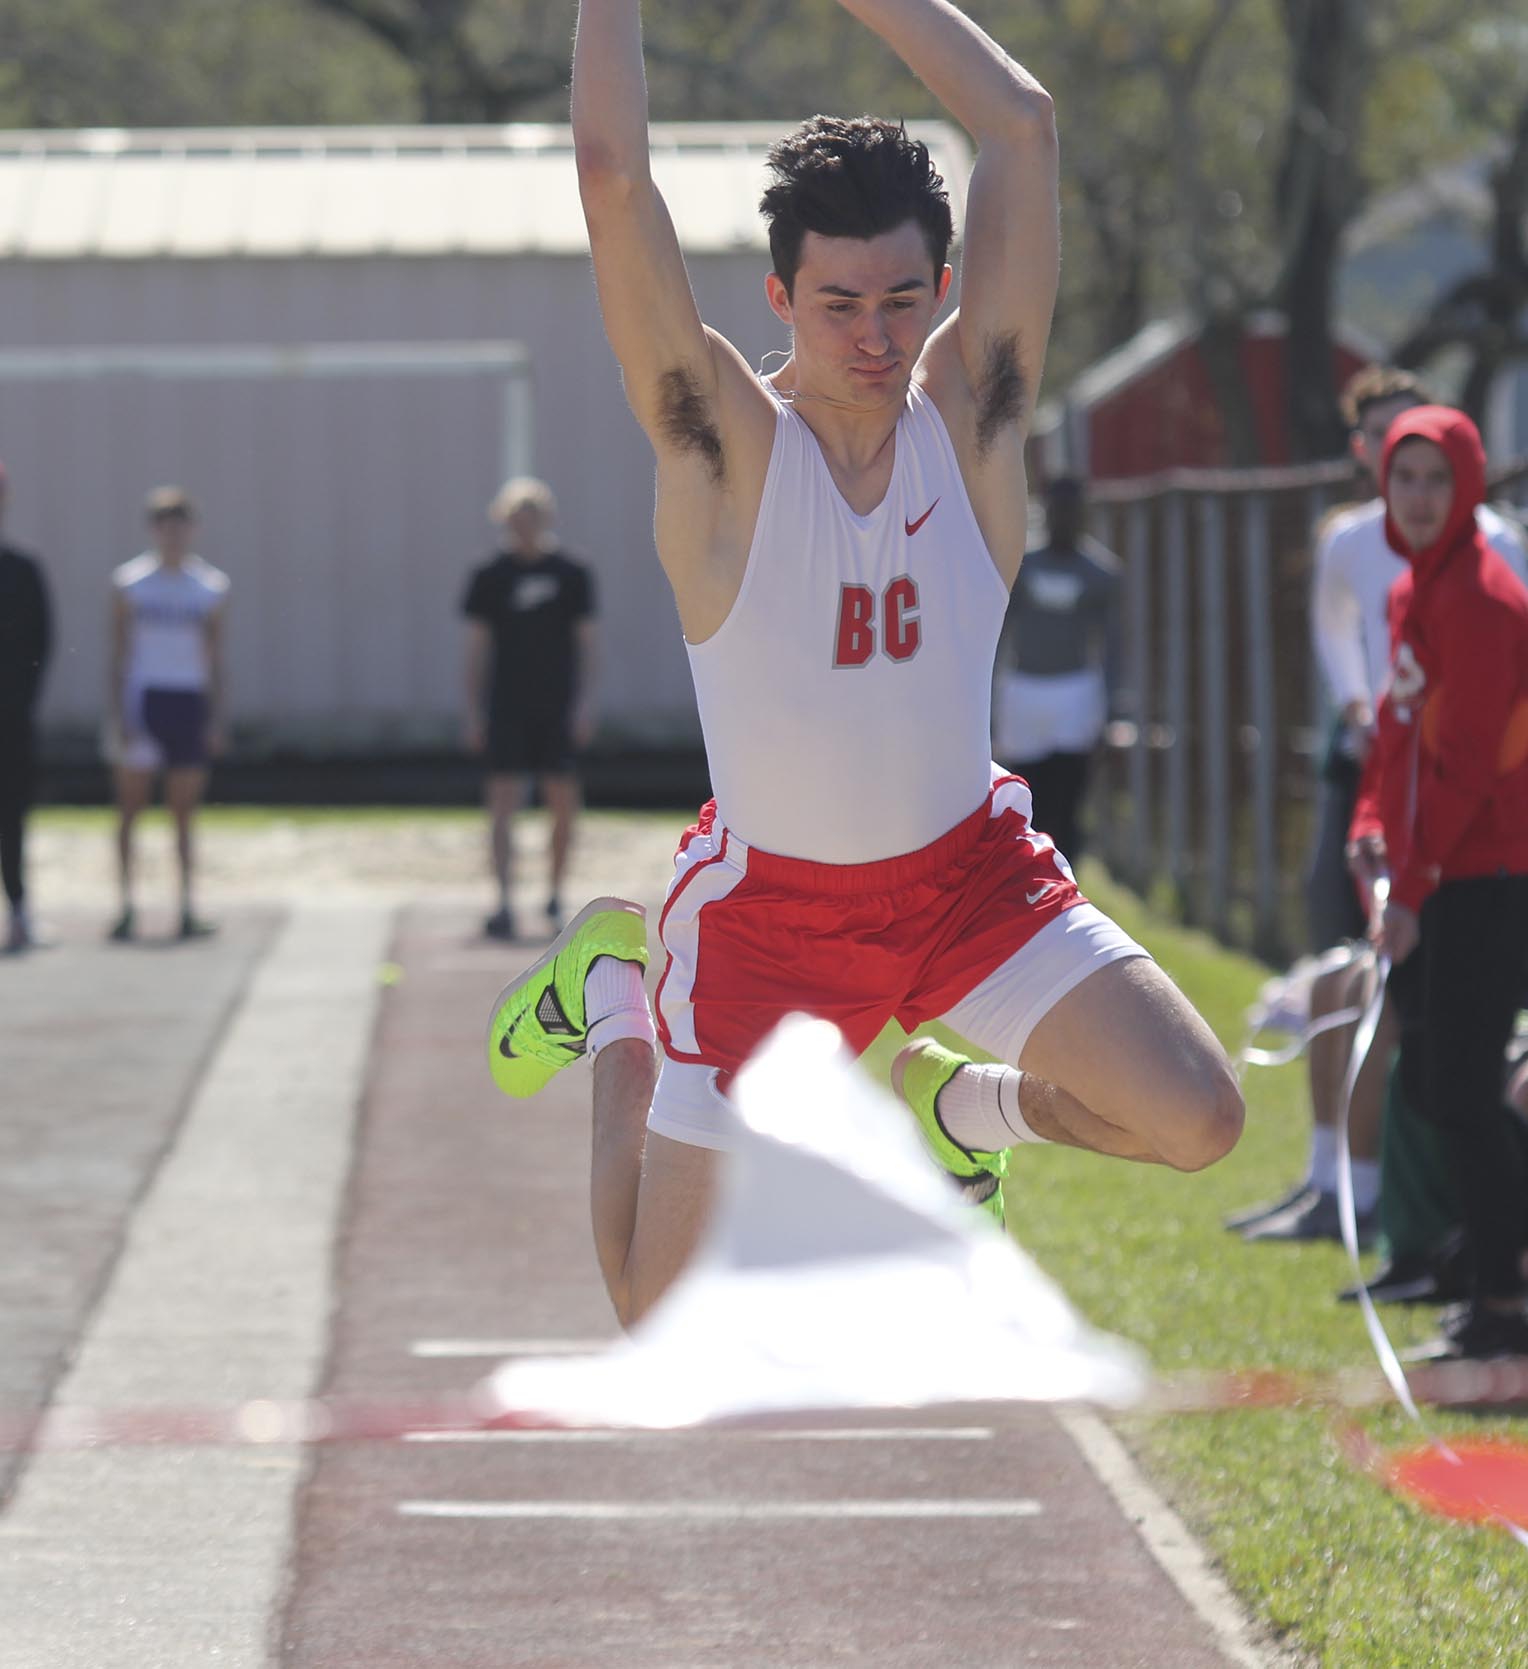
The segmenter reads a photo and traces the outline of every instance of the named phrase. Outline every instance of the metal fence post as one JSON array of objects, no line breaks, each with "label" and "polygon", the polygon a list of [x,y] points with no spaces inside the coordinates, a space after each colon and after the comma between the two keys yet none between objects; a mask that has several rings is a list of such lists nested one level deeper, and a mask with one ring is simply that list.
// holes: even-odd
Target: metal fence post
[{"label": "metal fence post", "polygon": [[1150,627],[1151,586],[1150,501],[1141,498],[1128,505],[1126,582],[1128,603],[1128,663],[1134,702],[1131,718],[1136,728],[1129,759],[1129,776],[1135,844],[1126,869],[1136,889],[1145,891],[1157,869],[1159,857],[1153,802],[1150,739],[1153,723],[1153,700]]},{"label": "metal fence post", "polygon": [[1274,622],[1271,591],[1269,509],[1266,495],[1257,491],[1243,500],[1244,552],[1244,623],[1248,648],[1246,667],[1248,705],[1257,738],[1252,757],[1255,950],[1270,961],[1281,960],[1285,949],[1280,923],[1280,891],[1276,818],[1280,739],[1277,726],[1273,649]]},{"label": "metal fence post", "polygon": [[1224,941],[1229,935],[1231,801],[1229,763],[1229,707],[1225,556],[1225,497],[1219,494],[1204,494],[1198,501],[1199,641],[1199,714],[1208,923],[1215,935]]},{"label": "metal fence post", "polygon": [[[1123,767],[1115,737],[1107,731],[1099,746],[1098,767],[1091,775],[1085,802],[1091,819],[1091,845],[1112,873],[1120,873],[1126,864],[1124,849],[1128,819],[1121,816],[1118,801],[1118,780]],[[1109,505],[1102,508],[1106,518],[1103,542],[1108,549],[1118,551],[1121,547],[1121,531],[1125,516],[1123,506]]]},{"label": "metal fence post", "polygon": [[[1306,711],[1298,715],[1288,715],[1286,721],[1301,736],[1297,746],[1306,757],[1313,777],[1319,765],[1325,739],[1323,735],[1328,696],[1318,656],[1312,654],[1309,660],[1308,694]],[[1309,548],[1313,559],[1319,542],[1319,532],[1329,508],[1329,496],[1320,484],[1312,484],[1304,494],[1306,525],[1310,532]],[[1314,587],[1314,559],[1309,577]]]},{"label": "metal fence post", "polygon": [[1180,490],[1170,490],[1164,503],[1167,609],[1166,723],[1168,728],[1167,811],[1168,866],[1181,904],[1187,915],[1191,902],[1189,884],[1193,867],[1190,847],[1189,712],[1189,650],[1190,635],[1189,576],[1184,503]]},{"label": "metal fence post", "polygon": [[1298,548],[1287,544],[1304,508],[1317,512],[1351,481],[1348,460],[1250,471],[1175,469],[1140,478],[1094,483],[1093,503],[1115,507],[1126,572],[1123,600],[1126,669],[1135,694],[1135,736],[1118,735],[1129,760],[1118,760],[1122,827],[1111,832],[1121,878],[1145,894],[1167,879],[1182,915],[1245,938],[1244,905],[1252,906],[1254,947],[1271,961],[1287,950],[1292,933],[1286,917],[1293,881],[1280,867],[1293,857],[1293,826],[1306,809],[1285,795],[1287,761],[1311,748],[1311,704],[1305,685],[1311,657],[1305,614],[1291,588]]}]

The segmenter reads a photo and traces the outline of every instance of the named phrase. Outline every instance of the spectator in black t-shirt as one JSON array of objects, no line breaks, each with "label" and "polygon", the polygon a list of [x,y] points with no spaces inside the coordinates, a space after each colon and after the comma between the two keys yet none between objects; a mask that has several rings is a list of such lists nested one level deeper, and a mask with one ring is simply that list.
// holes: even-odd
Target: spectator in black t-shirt
[{"label": "spectator in black t-shirt", "polygon": [[490,505],[490,519],[502,529],[502,552],[472,573],[462,609],[469,621],[466,656],[467,746],[485,758],[492,870],[498,891],[498,907],[485,923],[485,933],[504,940],[515,936],[510,903],[513,817],[521,802],[523,778],[534,775],[551,816],[550,885],[546,914],[552,933],[561,930],[560,897],[579,801],[575,762],[593,732],[594,592],[589,568],[560,551],[553,536],[557,505],[547,484],[530,477],[508,481]]},{"label": "spectator in black t-shirt", "polygon": [[[35,755],[34,712],[52,642],[49,595],[37,560],[0,541],[0,873],[9,907],[9,922],[2,948],[18,953],[36,942],[25,900],[23,864],[24,824],[32,793]],[[4,466],[0,463],[0,525],[3,521],[8,482]]]}]

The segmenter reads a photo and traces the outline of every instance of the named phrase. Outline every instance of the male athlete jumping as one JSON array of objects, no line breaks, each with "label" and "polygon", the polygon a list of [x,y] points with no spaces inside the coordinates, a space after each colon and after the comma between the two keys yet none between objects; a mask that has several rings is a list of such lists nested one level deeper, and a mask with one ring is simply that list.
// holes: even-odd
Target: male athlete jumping
[{"label": "male athlete jumping", "polygon": [[997,1215],[1010,1147],[1047,1139],[1192,1171],[1234,1146],[1244,1112],[1228,1061],[1207,1027],[1146,954],[1079,894],[1066,859],[1032,825],[1029,787],[990,765],[990,686],[997,637],[1026,541],[1025,434],[1034,409],[1058,275],[1057,141],[1049,95],[947,0],[841,0],[900,56],[974,137],[960,309],[934,330],[949,284],[950,204],[925,148],[888,121],[816,117],[775,145],[762,209],[770,230],[769,306],[792,333],[791,357],[765,380],[699,319],[670,217],[651,179],[638,0],[580,0],[572,111],[578,170],[604,320],[632,406],[657,452],[656,543],[688,644],[715,794],[681,848],[659,931],[668,958],[656,1001],[663,1062],[655,1090],[654,1028],[640,981],[646,934],[638,907],[603,898],[583,910],[544,959],[501,995],[490,1026],[490,1062],[505,1091],[529,1095],[579,1052],[594,1055],[593,1219],[602,1273],[623,1323],[643,1314],[683,1266],[702,1228],[730,1118],[724,1095],[733,1073],[784,1013],[803,1009],[834,1021],[858,1051],[893,1017],[909,1028],[937,1015],[1007,1066],[978,1066],[923,1039],[903,1050],[893,1074],[939,1160]]}]

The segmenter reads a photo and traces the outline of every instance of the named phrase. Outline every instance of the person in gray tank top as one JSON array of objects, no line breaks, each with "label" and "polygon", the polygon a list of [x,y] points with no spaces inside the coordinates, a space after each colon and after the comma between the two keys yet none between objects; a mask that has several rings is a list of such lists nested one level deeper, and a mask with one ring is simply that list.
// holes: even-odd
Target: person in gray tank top
[{"label": "person in gray tank top", "polygon": [[1075,865],[1085,843],[1080,818],[1092,762],[1118,687],[1120,561],[1084,531],[1085,498],[1081,481],[1059,476],[1046,488],[1047,542],[1026,554],[1011,595],[998,651],[993,704],[994,754],[1028,782],[1034,796],[1037,822]]}]

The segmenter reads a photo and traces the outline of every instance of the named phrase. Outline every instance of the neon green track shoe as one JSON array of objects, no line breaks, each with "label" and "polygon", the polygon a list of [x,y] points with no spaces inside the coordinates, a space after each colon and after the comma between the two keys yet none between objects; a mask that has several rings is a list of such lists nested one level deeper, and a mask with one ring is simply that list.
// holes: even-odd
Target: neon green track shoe
[{"label": "neon green track shoe", "polygon": [[495,1083],[507,1095],[523,1098],[536,1093],[562,1068],[584,1054],[586,1046],[585,980],[592,963],[602,955],[646,967],[648,959],[644,908],[615,897],[601,897],[582,908],[538,961],[501,991],[490,1015],[487,1044],[489,1065]]},{"label": "neon green track shoe", "polygon": [[962,1066],[971,1064],[968,1058],[943,1047],[929,1038],[919,1038],[907,1046],[897,1058],[902,1072],[901,1093],[917,1119],[925,1142],[938,1164],[953,1178],[967,1202],[991,1216],[1000,1227],[1004,1224],[1003,1182],[1008,1173],[1009,1152],[983,1152],[966,1149],[951,1138],[940,1120],[937,1107],[938,1094]]}]

